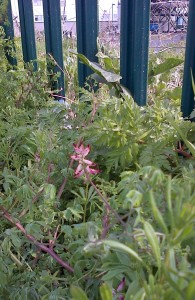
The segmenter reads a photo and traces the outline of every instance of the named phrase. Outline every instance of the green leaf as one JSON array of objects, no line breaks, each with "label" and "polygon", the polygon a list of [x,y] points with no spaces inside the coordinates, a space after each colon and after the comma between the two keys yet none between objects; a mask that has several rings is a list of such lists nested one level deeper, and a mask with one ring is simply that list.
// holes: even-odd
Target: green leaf
[{"label": "green leaf", "polygon": [[119,75],[105,70],[97,63],[89,61],[83,54],[76,53],[75,51],[71,51],[71,53],[76,54],[79,59],[86,65],[91,68],[94,72],[105,79],[108,83],[112,83],[119,82],[121,78],[121,76]]},{"label": "green leaf", "polygon": [[182,90],[182,88],[180,87],[176,87],[172,90],[167,90],[165,93],[166,98],[167,98],[171,99],[176,100],[181,98]]},{"label": "green leaf", "polygon": [[193,75],[192,70],[191,68],[191,74],[192,86],[194,94],[195,96],[195,84]]},{"label": "green leaf", "polygon": [[[125,200],[124,204],[128,204],[130,202],[132,207],[135,208],[140,206],[143,198],[143,194],[136,190],[132,190],[134,189],[130,190],[127,194],[125,198]],[[129,206],[127,205],[126,205],[127,207]]]},{"label": "green leaf", "polygon": [[100,291],[101,299],[104,300],[112,300],[113,298],[112,294],[112,290],[110,286],[106,283],[103,283],[100,287]]},{"label": "green leaf", "polygon": [[117,241],[110,240],[107,240],[100,242],[105,245],[110,247],[111,248],[122,251],[129,254],[137,260],[141,262],[142,262],[142,260],[138,254],[133,250],[129,247]]},{"label": "green leaf", "polygon": [[194,299],[195,291],[195,280],[194,280],[190,282],[189,283],[186,289],[186,300],[192,300]]},{"label": "green leaf", "polygon": [[174,214],[172,206],[171,190],[171,178],[172,177],[168,176],[166,187],[166,196],[167,204],[169,215],[171,227],[172,230],[174,227],[175,222],[174,219]]},{"label": "green leaf", "polygon": [[185,240],[190,238],[190,237],[194,236],[195,232],[194,234],[193,227],[194,229],[193,224],[187,224],[177,232],[176,231],[176,235],[173,241],[175,244],[180,243]]},{"label": "green leaf", "polygon": [[72,285],[70,289],[71,294],[74,300],[89,300],[86,294],[80,287]]},{"label": "green leaf", "polygon": [[102,278],[103,281],[107,281],[113,279],[114,277],[115,279],[117,275],[122,274],[123,274],[125,270],[128,272],[128,266],[126,269],[124,265],[120,265],[118,266],[114,266],[114,270],[111,270],[106,273]]},{"label": "green leaf", "polygon": [[156,234],[153,228],[150,223],[146,222],[144,222],[144,229],[146,237],[150,245],[153,252],[158,266],[160,270],[161,267],[161,256],[159,244]]},{"label": "green leaf", "polygon": [[161,213],[160,212],[156,204],[152,190],[150,190],[149,195],[151,205],[153,214],[156,221],[161,228],[165,234],[168,234],[168,230]]},{"label": "green leaf", "polygon": [[175,58],[171,57],[173,58],[168,58],[162,63],[157,65],[153,68],[149,70],[148,75],[150,77],[152,77],[163,73],[169,71],[179,65],[183,63],[183,59],[177,58]]},{"label": "green leaf", "polygon": [[44,191],[44,201],[46,205],[51,206],[54,204],[56,195],[56,187],[52,184],[45,184]]},{"label": "green leaf", "polygon": [[21,239],[17,236],[18,235],[14,233],[11,235],[11,239],[13,244],[16,248],[20,248],[22,244],[22,243]]},{"label": "green leaf", "polygon": [[172,119],[169,119],[170,122],[172,126],[173,126],[180,136],[185,144],[188,148],[194,157],[195,157],[195,146],[189,141],[187,139],[185,136],[185,135],[179,127],[179,126],[176,125]]},{"label": "green leaf", "polygon": [[41,230],[41,226],[39,224],[33,223],[28,223],[25,228],[26,232],[31,235],[32,235],[38,240],[43,239],[41,238],[45,238],[44,237]]}]

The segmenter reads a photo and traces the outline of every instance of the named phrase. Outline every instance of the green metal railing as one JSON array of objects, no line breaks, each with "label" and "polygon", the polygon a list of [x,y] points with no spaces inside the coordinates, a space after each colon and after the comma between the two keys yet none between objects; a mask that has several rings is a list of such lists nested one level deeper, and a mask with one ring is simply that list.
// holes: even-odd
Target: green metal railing
[{"label": "green metal railing", "polygon": [[145,105],[147,97],[147,86],[148,64],[149,38],[150,9],[150,0],[146,0],[142,1],[138,0],[122,0],[121,5],[121,18],[120,59],[120,67],[122,79],[121,83],[130,90],[133,97],[136,102],[140,105]]},{"label": "green metal railing", "polygon": [[[24,64],[32,61],[34,66],[34,70],[37,70],[37,65],[36,58],[37,60],[36,47],[35,40],[34,23],[33,10],[32,1],[30,0],[18,0],[19,13],[20,17],[20,25],[21,33],[22,47]],[[10,19],[10,23],[11,25],[11,21]]]},{"label": "green metal railing", "polygon": [[195,34],[194,36],[195,28],[195,1],[191,0],[189,3],[188,27],[187,33],[185,61],[184,68],[183,84],[182,93],[182,97],[181,108],[184,117],[188,117],[194,108],[195,108],[194,93],[192,86],[192,75],[195,80]]},{"label": "green metal railing", "polygon": [[[121,0],[121,25],[120,54],[120,70],[122,78],[121,83],[129,89],[134,99],[138,105],[145,105],[147,101],[147,86],[148,64],[149,34],[150,6],[150,0]],[[51,88],[60,90],[59,95],[65,96],[64,85],[63,60],[61,23],[60,0],[43,0],[46,52],[55,60],[55,64],[52,65],[50,60],[47,61],[48,71],[51,81]],[[97,51],[97,46],[96,42],[98,34],[98,0],[75,0],[76,4],[77,43],[77,48],[78,52],[83,54],[90,60],[98,62],[96,55]],[[195,39],[194,35],[195,27],[195,0],[189,0],[189,16],[184,74],[181,111],[182,110],[184,117],[189,116],[194,108],[194,97],[191,74],[195,77]],[[36,50],[33,17],[33,11],[32,0],[18,0],[23,54],[24,61],[25,63],[33,61],[35,70],[37,69],[36,56]],[[84,64],[78,63],[78,71],[79,83],[83,88],[87,76],[92,73]],[[10,11],[10,0],[9,1],[8,12],[10,28],[14,28]],[[57,82],[52,80],[52,76],[57,72],[61,73]],[[7,36],[9,39],[13,37],[7,29]]]},{"label": "green metal railing", "polygon": [[[7,41],[7,42],[4,49],[5,53],[6,56],[10,66],[9,65],[9,69],[15,69],[17,65],[17,61],[15,57],[14,56],[15,51],[14,42],[14,32],[12,19],[12,15],[11,2],[9,1],[8,3],[6,16],[1,16],[0,21],[0,25],[3,27]],[[2,0],[0,0],[0,4],[2,4]],[[5,17],[5,21],[4,19]]]},{"label": "green metal railing", "polygon": [[[58,95],[63,97],[65,96],[64,85],[64,81],[63,62],[62,39],[61,20],[60,1],[47,0],[43,0],[44,25],[45,29],[45,35],[46,53],[51,56],[47,58],[47,66],[52,90],[59,90]],[[55,73],[59,72],[60,75],[57,80],[53,79]]]},{"label": "green metal railing", "polygon": [[[96,56],[97,50],[98,22],[97,0],[76,0],[76,13],[77,35],[77,49],[78,53],[84,54],[88,59],[98,63],[98,59]],[[87,77],[92,73],[90,69],[83,64],[78,61],[78,74],[79,84],[82,88],[85,83]]]}]

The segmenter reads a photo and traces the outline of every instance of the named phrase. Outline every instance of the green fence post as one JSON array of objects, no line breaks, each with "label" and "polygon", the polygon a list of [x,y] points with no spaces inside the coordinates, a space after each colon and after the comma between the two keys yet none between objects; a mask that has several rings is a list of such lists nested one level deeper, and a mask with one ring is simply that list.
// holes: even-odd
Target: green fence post
[{"label": "green fence post", "polygon": [[150,0],[121,0],[121,24],[120,57],[120,66],[122,79],[121,82],[123,85],[129,89],[135,101],[139,105],[145,105],[147,100],[147,87],[148,65],[149,39],[150,8]]},{"label": "green fence post", "polygon": [[18,0],[19,14],[20,21],[21,35],[22,44],[23,58],[25,63],[33,61],[34,70],[37,70],[37,63],[35,60],[37,59],[36,50],[35,38],[34,23],[32,0]]},{"label": "green fence post", "polygon": [[[11,2],[12,1],[8,0],[6,12],[6,16],[2,16],[3,18],[0,22],[4,29],[5,33],[5,39],[7,39],[7,42],[5,48],[5,54],[10,66],[7,68],[10,69],[12,65],[12,68],[15,69],[17,65],[17,61],[15,57],[15,53],[14,38],[14,34],[13,23],[11,6]],[[1,5],[1,0],[0,3]]]},{"label": "green fence post", "polygon": [[[98,51],[97,47],[98,25],[98,17],[97,0],[76,0],[76,15],[77,37],[77,49],[78,53],[84,54],[88,59],[94,62],[98,62],[96,55]],[[78,69],[79,87],[83,87],[86,81],[86,77],[93,73],[89,68],[82,63],[78,62]]]},{"label": "green fence post", "polygon": [[[59,90],[58,96],[65,97],[64,83],[63,60],[62,40],[61,19],[60,0],[43,0],[44,25],[45,29],[45,35],[46,53],[52,56],[51,60],[48,57],[47,64],[48,72],[50,77],[51,85],[52,90]],[[53,80],[53,76],[58,72],[60,74],[57,80]],[[52,63],[52,57],[56,61]],[[59,97],[56,99],[60,100]]]},{"label": "green fence post", "polygon": [[186,48],[185,59],[184,70],[183,83],[182,94],[181,109],[183,113],[183,117],[188,117],[191,113],[192,111],[195,107],[194,94],[192,86],[192,82],[191,71],[194,79],[195,81],[195,40],[194,36],[195,26],[195,1],[193,0],[189,0],[189,5],[188,24],[187,31]]}]

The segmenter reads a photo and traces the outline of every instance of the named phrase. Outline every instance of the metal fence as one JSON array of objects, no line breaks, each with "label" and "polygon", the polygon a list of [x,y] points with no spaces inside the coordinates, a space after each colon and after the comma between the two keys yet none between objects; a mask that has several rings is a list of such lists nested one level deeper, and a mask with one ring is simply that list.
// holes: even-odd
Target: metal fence
[{"label": "metal fence", "polygon": [[[187,29],[186,48],[183,82],[181,108],[184,117],[188,117],[194,108],[194,95],[192,85],[191,73],[195,76],[195,39],[194,35],[195,25],[195,0],[183,1],[169,1],[164,7],[164,13],[162,13],[162,7],[163,1],[138,0],[121,0],[120,35],[120,71],[122,78],[121,83],[129,89],[135,101],[140,105],[145,105],[147,101],[148,53],[149,55],[149,34],[152,25],[154,31],[171,31]],[[60,90],[59,95],[65,96],[64,84],[63,61],[62,36],[61,23],[60,0],[43,0],[43,5],[44,25],[45,35],[46,53],[51,55],[56,62],[55,68],[48,62],[48,71],[59,72],[58,80],[55,84],[55,88]],[[75,0],[76,8],[77,44],[77,48],[78,52],[84,54],[89,60],[96,61],[98,28],[98,0]],[[23,57],[24,63],[33,61],[35,71],[37,70],[36,55],[33,9],[32,0],[18,0],[21,34]],[[8,0],[8,15],[9,23],[4,24],[6,38],[13,40],[14,36],[10,0]],[[86,79],[91,73],[88,67],[83,64],[79,63],[78,66],[79,86],[83,87]],[[12,65],[16,65],[16,61],[11,56],[7,55],[8,59]],[[175,9],[176,2],[182,2],[180,9]],[[186,2],[189,2],[189,11],[186,12]],[[165,28],[165,20],[169,27]],[[187,24],[187,14],[188,16],[188,27]]]}]

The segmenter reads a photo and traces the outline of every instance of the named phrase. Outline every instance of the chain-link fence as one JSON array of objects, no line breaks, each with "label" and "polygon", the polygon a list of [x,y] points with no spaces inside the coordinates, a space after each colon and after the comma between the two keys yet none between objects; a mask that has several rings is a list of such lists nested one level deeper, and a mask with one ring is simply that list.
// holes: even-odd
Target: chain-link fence
[{"label": "chain-link fence", "polygon": [[151,36],[150,41],[150,48],[155,50],[155,52],[164,51],[171,48],[177,50],[175,51],[180,51],[180,49],[185,49],[186,34],[187,28],[188,19],[189,1],[180,1],[152,1],[151,6],[150,29]]},{"label": "chain-link fence", "polygon": [[[158,0],[152,0],[151,3],[150,28],[150,49],[156,52],[162,51],[166,51],[168,49],[175,49],[176,52],[181,49],[185,49],[186,34],[188,21],[189,1],[180,0],[174,0],[170,1],[166,0],[162,1]],[[120,39],[120,16],[118,16],[118,20],[103,21],[101,17],[99,24],[100,35],[99,35],[102,42],[112,47],[119,47]],[[119,11],[120,9],[120,2],[119,5]]]}]

